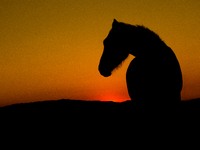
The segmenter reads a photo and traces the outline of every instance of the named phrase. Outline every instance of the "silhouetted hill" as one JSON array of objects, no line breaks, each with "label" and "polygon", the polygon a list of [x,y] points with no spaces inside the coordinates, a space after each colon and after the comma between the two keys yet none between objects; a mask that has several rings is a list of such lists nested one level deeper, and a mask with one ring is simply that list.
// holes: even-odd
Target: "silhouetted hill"
[{"label": "silhouetted hill", "polygon": [[[0,108],[0,113],[4,115],[14,115],[18,114],[19,116],[23,116],[27,114],[29,115],[36,116],[43,115],[45,114],[49,116],[57,115],[59,117],[64,116],[62,117],[71,116],[81,118],[81,116],[87,117],[89,118],[95,115],[104,116],[102,115],[110,114],[119,113],[125,110],[129,107],[131,106],[131,101],[122,102],[122,103],[109,102],[93,101],[73,100],[67,100],[64,99],[60,100],[55,100],[38,102],[26,103],[15,104],[8,106],[7,106]],[[132,109],[127,109],[130,110]]]},{"label": "silhouetted hill", "polygon": [[[56,124],[56,126],[62,124],[66,126],[70,129],[74,129],[78,130],[77,126],[83,126],[86,128],[85,126],[94,126],[99,125],[100,122],[114,122],[111,120],[121,120],[122,118],[126,118],[124,114],[133,114],[128,110],[131,110],[131,106],[131,101],[121,103],[109,102],[93,101],[71,100],[67,100],[61,99],[63,100],[36,102],[32,103],[16,104],[0,108],[1,120],[7,120],[3,122],[9,122],[10,125],[15,124],[19,122],[27,122],[37,123],[41,122],[42,123],[50,122],[50,124]],[[129,109],[126,108],[130,107]]]},{"label": "silhouetted hill", "polygon": [[[103,133],[105,134],[109,133],[111,129],[113,133],[117,135],[115,136],[119,136],[117,131],[121,131],[122,133],[126,133],[132,135],[132,131],[151,131],[160,130],[158,125],[163,125],[168,127],[162,127],[167,130],[170,125],[174,128],[181,126],[186,123],[178,123],[188,120],[197,120],[199,113],[200,99],[196,99],[189,101],[183,101],[178,104],[144,104],[128,101],[120,103],[110,102],[93,101],[71,100],[63,100],[51,101],[47,101],[12,105],[0,108],[0,115],[1,125],[3,124],[5,129],[11,129],[14,131],[18,131],[27,129],[27,133],[31,131],[34,134],[35,131],[40,132],[46,132],[48,136],[52,130],[56,132],[59,131],[61,134],[64,130],[66,136],[83,135],[88,135],[88,133],[96,136]],[[36,128],[38,130],[31,130]],[[32,127],[29,129],[30,125]]]},{"label": "silhouetted hill", "polygon": [[123,102],[121,103],[117,103],[110,101],[106,102],[98,101],[92,101],[76,100],[72,100],[60,99],[62,100],[57,100],[41,101],[28,103],[24,103],[14,104],[9,106],[1,107],[0,110],[18,111],[23,110],[31,111],[38,110],[53,110],[51,111],[58,110],[65,110],[70,109],[70,110],[75,108],[78,109],[83,110],[100,108],[101,107],[107,108],[111,107],[115,107],[129,104],[132,102],[130,101]]},{"label": "silhouetted hill", "polygon": [[179,106],[183,107],[192,106],[199,107],[200,105],[200,98],[196,99],[195,99],[188,101],[182,101],[178,104],[171,104],[173,103],[168,104],[164,103],[160,104],[151,103],[145,104],[133,102],[129,100],[124,102],[119,103],[108,101],[109,102],[95,101],[74,100],[67,100],[63,99],[59,100],[43,101],[27,103],[14,104],[9,106],[1,107],[0,110],[2,112],[18,113],[19,112],[30,112],[35,113],[40,112],[49,112],[53,113],[62,112],[68,112],[73,113],[80,112],[84,113],[88,112],[93,113],[101,113],[119,111],[117,112],[124,111],[131,111],[135,109],[162,108],[166,106],[169,107],[174,107]]}]

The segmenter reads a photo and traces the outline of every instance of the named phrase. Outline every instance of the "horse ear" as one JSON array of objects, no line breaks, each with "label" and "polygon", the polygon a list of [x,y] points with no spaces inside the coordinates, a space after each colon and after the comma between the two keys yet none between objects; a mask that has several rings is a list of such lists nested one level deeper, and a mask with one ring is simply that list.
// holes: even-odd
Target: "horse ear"
[{"label": "horse ear", "polygon": [[112,25],[112,27],[113,27],[117,25],[118,23],[118,22],[115,18]]}]

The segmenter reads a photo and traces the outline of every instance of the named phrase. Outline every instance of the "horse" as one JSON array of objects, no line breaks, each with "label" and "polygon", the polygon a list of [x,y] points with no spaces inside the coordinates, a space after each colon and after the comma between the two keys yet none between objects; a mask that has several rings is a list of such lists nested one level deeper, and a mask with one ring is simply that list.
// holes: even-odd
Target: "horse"
[{"label": "horse", "polygon": [[114,19],[111,30],[109,32],[108,36],[103,40],[104,49],[99,64],[98,69],[101,75],[107,77],[111,75],[113,70],[117,68],[130,55],[136,56],[131,62],[127,70],[126,76],[126,80],[128,92],[130,97],[132,101],[139,102],[181,102],[182,79],[182,75],[180,66],[175,54],[170,47],[165,44],[157,34],[142,25],[133,25],[121,22],[119,22],[115,19]]}]

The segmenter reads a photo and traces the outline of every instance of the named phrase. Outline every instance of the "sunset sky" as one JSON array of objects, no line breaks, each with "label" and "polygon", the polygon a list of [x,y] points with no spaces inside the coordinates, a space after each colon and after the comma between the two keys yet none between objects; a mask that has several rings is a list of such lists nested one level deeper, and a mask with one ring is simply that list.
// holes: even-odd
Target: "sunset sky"
[{"label": "sunset sky", "polygon": [[143,25],[156,32],[167,45],[173,49],[179,61],[182,70],[183,78],[182,100],[187,100],[200,97],[200,0],[1,0],[0,3],[0,99],[0,106],[3,106],[15,103],[21,103],[46,100],[71,99],[86,100],[103,100],[122,101],[130,99],[127,91],[125,75],[130,61],[135,57],[131,56],[123,63],[122,67],[115,71],[110,77],[106,78],[100,75],[98,68],[99,61],[103,51],[103,40],[107,35],[111,27],[114,18],[122,22]]}]

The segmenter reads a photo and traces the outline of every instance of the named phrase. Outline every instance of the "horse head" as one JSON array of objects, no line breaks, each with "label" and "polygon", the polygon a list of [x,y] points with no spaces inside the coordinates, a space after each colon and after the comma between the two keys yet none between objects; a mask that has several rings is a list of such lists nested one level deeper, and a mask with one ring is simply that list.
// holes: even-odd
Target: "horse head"
[{"label": "horse head", "polygon": [[120,26],[118,22],[114,19],[112,26],[112,28],[109,33],[107,37],[105,38],[103,42],[104,46],[104,50],[100,60],[99,66],[99,70],[100,74],[106,77],[110,76],[112,71],[116,68],[127,58],[129,53],[127,51],[124,44],[124,38],[120,29]]}]

